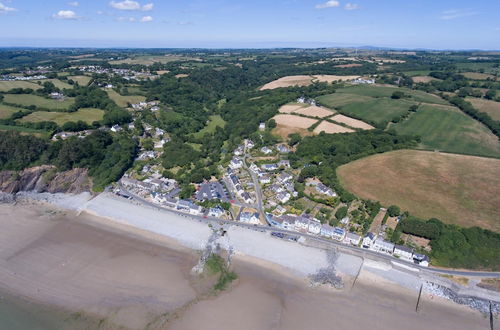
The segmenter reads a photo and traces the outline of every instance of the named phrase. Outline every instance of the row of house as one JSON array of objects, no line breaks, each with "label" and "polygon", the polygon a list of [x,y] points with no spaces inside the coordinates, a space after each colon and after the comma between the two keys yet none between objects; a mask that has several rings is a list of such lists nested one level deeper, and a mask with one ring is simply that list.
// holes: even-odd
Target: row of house
[{"label": "row of house", "polygon": [[323,224],[317,219],[306,216],[299,216],[287,214],[279,216],[274,216],[271,214],[266,214],[266,220],[271,226],[288,230],[292,230],[311,234],[333,239],[346,243],[358,246],[361,240],[361,236],[354,233],[347,233],[344,229],[337,227],[333,227],[327,224]]},{"label": "row of house", "polygon": [[240,181],[238,177],[231,171],[232,172],[228,172],[229,176],[229,180],[233,187],[236,192],[237,195],[247,203],[251,203],[254,201],[253,200],[249,194],[249,193],[244,190]]},{"label": "row of house", "polygon": [[[282,144],[280,144],[275,147],[278,152],[284,154],[289,153],[290,151],[290,150],[286,145]],[[265,146],[260,149],[260,150],[263,154],[267,155],[273,153],[273,150],[269,147]]]},{"label": "row of house", "polygon": [[362,247],[368,249],[384,254],[393,255],[397,257],[408,261],[412,261],[423,266],[428,266],[429,262],[428,256],[421,254],[415,253],[413,249],[403,245],[400,245],[385,241],[383,238],[369,232],[363,239],[362,243]]}]

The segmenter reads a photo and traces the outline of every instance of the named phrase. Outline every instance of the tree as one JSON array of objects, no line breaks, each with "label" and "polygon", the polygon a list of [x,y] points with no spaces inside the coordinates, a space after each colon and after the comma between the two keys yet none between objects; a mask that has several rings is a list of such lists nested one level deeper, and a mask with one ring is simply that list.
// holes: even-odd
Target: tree
[{"label": "tree", "polygon": [[387,213],[392,217],[399,216],[401,213],[401,211],[399,207],[395,205],[391,205],[387,210]]},{"label": "tree", "polygon": [[391,96],[392,99],[399,99],[403,98],[405,94],[401,91],[394,91]]},{"label": "tree", "polygon": [[270,129],[274,129],[277,125],[275,120],[274,119],[270,119],[267,123],[267,127]]},{"label": "tree", "polygon": [[142,145],[145,150],[153,150],[154,147],[154,143],[152,139],[151,138],[147,138],[143,140]]},{"label": "tree", "polygon": [[345,217],[347,216],[348,208],[347,206],[343,206],[345,207],[341,207],[336,211],[335,215],[336,219],[340,220]]},{"label": "tree", "polygon": [[496,96],[496,91],[492,89],[491,89],[486,92],[484,97],[491,100],[495,98]]},{"label": "tree", "polygon": [[179,197],[182,199],[188,199],[192,197],[196,190],[194,186],[195,185],[189,184],[185,185],[183,185],[179,194]]},{"label": "tree", "polygon": [[288,143],[291,146],[293,146],[301,142],[302,138],[299,133],[292,133],[288,135],[289,140]]}]

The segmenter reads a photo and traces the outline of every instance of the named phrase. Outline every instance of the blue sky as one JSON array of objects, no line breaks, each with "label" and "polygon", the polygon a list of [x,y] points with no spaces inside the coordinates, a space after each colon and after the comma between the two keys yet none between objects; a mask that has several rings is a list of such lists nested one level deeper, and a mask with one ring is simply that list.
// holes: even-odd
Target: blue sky
[{"label": "blue sky", "polygon": [[331,46],[361,46],[365,45],[410,48],[457,49],[500,49],[500,0],[465,1],[459,0],[338,0],[132,0],[82,0],[78,1],[50,0],[0,0],[0,46],[26,46],[141,47],[308,47]]}]

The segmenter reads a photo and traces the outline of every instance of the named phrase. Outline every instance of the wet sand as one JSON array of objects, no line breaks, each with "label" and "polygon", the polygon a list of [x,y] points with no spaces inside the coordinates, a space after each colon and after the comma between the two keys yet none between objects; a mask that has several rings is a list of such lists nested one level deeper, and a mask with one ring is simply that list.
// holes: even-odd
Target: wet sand
[{"label": "wet sand", "polygon": [[69,211],[60,211],[40,205],[12,205],[0,204],[0,289],[37,302],[87,314],[102,320],[108,329],[124,326],[133,329],[143,329],[149,324],[154,329],[341,329],[345,330],[365,328],[376,329],[489,329],[489,321],[477,312],[448,302],[424,297],[419,312],[414,311],[417,298],[415,291],[402,288],[366,272],[361,274],[354,288],[341,291],[321,287],[313,288],[284,267],[241,255],[234,257],[233,266],[239,277],[228,290],[216,296],[207,295],[207,290],[190,271],[197,261],[198,254],[159,236],[146,235],[84,213],[78,216]]}]

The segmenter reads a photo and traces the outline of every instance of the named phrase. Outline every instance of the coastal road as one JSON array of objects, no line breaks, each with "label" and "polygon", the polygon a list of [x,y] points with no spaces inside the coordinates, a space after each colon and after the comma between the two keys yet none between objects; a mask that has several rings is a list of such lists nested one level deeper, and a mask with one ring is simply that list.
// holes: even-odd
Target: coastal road
[{"label": "coastal road", "polygon": [[263,232],[277,232],[306,238],[311,241],[315,241],[324,244],[333,248],[339,248],[343,252],[376,261],[384,261],[395,262],[426,272],[430,272],[438,274],[461,276],[490,277],[500,278],[500,272],[471,271],[463,270],[444,269],[433,267],[424,267],[395,257],[370,250],[354,246],[341,243],[340,242],[312,235],[268,226],[247,224],[229,220],[225,220],[213,217],[199,216],[188,214],[175,210],[162,207],[154,203],[148,201],[130,192],[120,184],[118,184],[123,194],[131,196],[136,201],[156,209],[181,215],[185,217],[189,217],[199,221],[200,220],[210,223],[216,223],[221,225],[226,224]]}]

